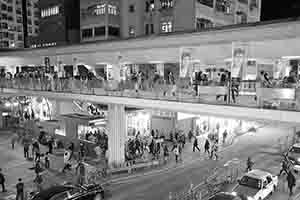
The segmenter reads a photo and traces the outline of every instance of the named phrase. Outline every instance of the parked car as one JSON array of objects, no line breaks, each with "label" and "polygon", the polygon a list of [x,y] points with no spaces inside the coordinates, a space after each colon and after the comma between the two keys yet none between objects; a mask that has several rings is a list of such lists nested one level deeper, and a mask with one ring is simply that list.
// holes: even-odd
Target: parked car
[{"label": "parked car", "polygon": [[298,144],[294,144],[289,150],[286,154],[286,156],[288,160],[292,166],[293,169],[297,172],[299,172],[300,170],[300,143],[296,143]]},{"label": "parked car", "polygon": [[238,195],[225,192],[221,192],[209,198],[208,200],[248,200],[242,197],[243,196],[238,196]]},{"label": "parked car", "polygon": [[104,190],[102,186],[98,184],[91,184],[87,185],[81,186],[70,185],[66,185],[54,186],[40,192],[34,195],[29,199],[32,200],[103,200],[104,198]]},{"label": "parked car", "polygon": [[246,173],[239,181],[238,179],[238,184],[234,187],[233,192],[232,194],[237,195],[245,195],[247,199],[248,200],[263,200],[272,195],[278,186],[278,177],[271,174],[272,173],[256,169]]}]

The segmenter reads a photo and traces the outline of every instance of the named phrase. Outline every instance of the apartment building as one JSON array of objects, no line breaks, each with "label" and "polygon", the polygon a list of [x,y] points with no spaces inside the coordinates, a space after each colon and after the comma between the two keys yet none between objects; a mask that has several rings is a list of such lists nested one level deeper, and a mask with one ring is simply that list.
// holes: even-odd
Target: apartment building
[{"label": "apartment building", "polygon": [[118,38],[125,38],[136,37],[146,35],[165,33],[181,31],[188,31],[199,30],[219,26],[260,21],[261,9],[261,0],[80,0],[81,41],[104,40]]},{"label": "apartment building", "polygon": [[34,36],[38,34],[39,30],[38,26],[39,24],[39,16],[40,16],[37,4],[37,0],[0,0],[1,7],[0,8],[0,48],[23,48],[28,41],[27,36]]},{"label": "apartment building", "polygon": [[71,44],[80,42],[80,13],[79,0],[39,0],[38,5],[37,5],[40,10],[40,15],[41,17],[39,27],[40,32],[38,36],[32,37],[30,39],[30,48],[46,47],[60,45]]}]

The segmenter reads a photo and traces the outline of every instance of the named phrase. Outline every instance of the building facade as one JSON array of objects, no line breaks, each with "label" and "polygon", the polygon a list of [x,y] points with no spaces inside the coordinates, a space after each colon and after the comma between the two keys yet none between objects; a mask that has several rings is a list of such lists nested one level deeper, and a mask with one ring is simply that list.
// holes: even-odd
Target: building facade
[{"label": "building facade", "polygon": [[136,37],[146,35],[166,33],[182,31],[191,31],[204,29],[219,26],[260,21],[261,5],[261,0],[120,0],[104,0],[100,1],[92,0],[80,0],[81,12],[81,41],[106,40],[116,38],[125,38]]},{"label": "building facade", "polygon": [[37,35],[39,31],[38,26],[39,20],[39,16],[40,16],[37,4],[37,0],[1,0],[0,3],[1,4],[0,11],[0,48],[23,48],[27,42],[27,36],[33,36]]},{"label": "building facade", "polygon": [[76,43],[80,42],[79,33],[80,22],[79,15],[79,0],[39,0],[38,7],[40,10],[40,16],[41,16],[39,28],[40,32],[38,36],[30,38],[31,48],[43,47],[60,45]]}]

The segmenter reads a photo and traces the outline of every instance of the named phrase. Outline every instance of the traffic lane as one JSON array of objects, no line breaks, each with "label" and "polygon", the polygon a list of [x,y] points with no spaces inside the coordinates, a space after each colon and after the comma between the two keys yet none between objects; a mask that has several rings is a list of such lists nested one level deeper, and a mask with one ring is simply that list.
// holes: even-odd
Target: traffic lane
[{"label": "traffic lane", "polygon": [[[208,160],[203,162],[196,162],[183,168],[181,168],[169,171],[164,174],[160,174],[156,176],[147,177],[136,180],[129,182],[125,185],[114,186],[112,199],[120,199],[124,200],[135,199],[143,199],[147,200],[154,199],[163,199],[167,197],[170,191],[173,192],[179,192],[183,191],[188,188],[191,182],[195,184],[202,182],[205,178],[208,169],[212,169],[216,166],[216,162]],[[275,141],[280,137],[285,135],[284,131],[280,131],[272,130],[266,134],[257,133],[249,135],[244,137],[231,148],[231,151],[226,152],[223,156],[222,161],[218,162],[221,166],[227,161],[235,157],[246,160],[249,155],[253,156],[254,155],[264,151],[267,147],[274,145],[273,141]],[[260,157],[256,162],[262,162],[268,159],[271,156],[266,154],[266,155]]]}]

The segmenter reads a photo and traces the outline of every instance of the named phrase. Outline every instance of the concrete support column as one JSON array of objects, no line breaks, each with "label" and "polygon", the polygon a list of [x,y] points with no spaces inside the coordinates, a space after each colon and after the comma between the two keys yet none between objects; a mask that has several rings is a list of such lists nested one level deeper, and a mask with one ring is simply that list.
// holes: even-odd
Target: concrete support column
[{"label": "concrete support column", "polygon": [[108,160],[109,164],[116,163],[120,164],[124,162],[125,160],[125,145],[127,133],[125,132],[127,131],[126,126],[126,118],[125,107],[124,105],[114,104],[109,104],[108,107]]},{"label": "concrete support column", "polygon": [[3,128],[4,127],[3,120],[3,115],[2,117],[3,112],[1,110],[0,113],[0,128]]}]

